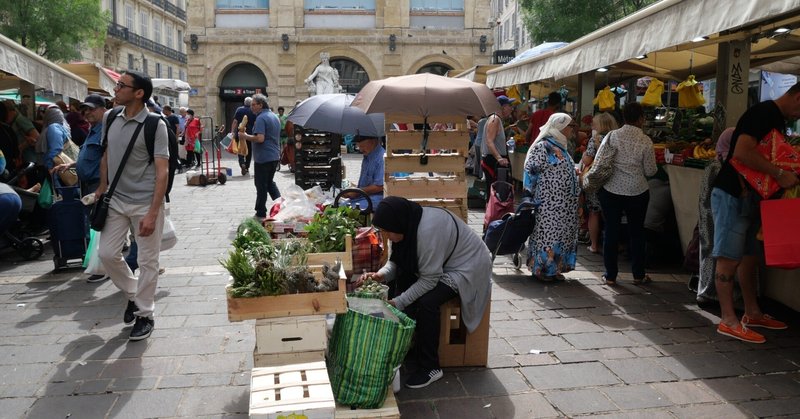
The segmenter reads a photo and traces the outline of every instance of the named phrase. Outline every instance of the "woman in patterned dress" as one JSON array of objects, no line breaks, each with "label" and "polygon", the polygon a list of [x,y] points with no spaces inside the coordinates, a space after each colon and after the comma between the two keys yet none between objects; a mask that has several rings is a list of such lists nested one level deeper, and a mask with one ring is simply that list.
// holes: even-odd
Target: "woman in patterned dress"
[{"label": "woman in patterned dress", "polygon": [[525,170],[532,179],[533,201],[537,208],[534,229],[528,244],[528,264],[535,278],[546,281],[563,279],[563,273],[571,271],[575,266],[577,253],[578,219],[578,200],[579,188],[573,160],[567,150],[567,140],[575,128],[569,115],[562,113],[553,113],[540,131],[526,157]]},{"label": "woman in patterned dress", "polygon": [[[589,139],[586,150],[581,159],[582,173],[591,165],[601,142],[607,133],[618,128],[617,122],[611,114],[604,112],[595,116],[592,121],[592,137]],[[587,248],[591,253],[600,253],[599,241],[601,231],[600,227],[601,209],[599,201],[595,192],[584,192],[585,200],[588,213],[588,225],[590,244]]]}]

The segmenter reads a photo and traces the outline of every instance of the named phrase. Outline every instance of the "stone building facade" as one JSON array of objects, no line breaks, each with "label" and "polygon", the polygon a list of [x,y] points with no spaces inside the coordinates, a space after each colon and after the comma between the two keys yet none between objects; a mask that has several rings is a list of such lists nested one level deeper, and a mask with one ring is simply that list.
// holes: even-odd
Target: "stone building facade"
[{"label": "stone building facade", "polygon": [[[83,56],[85,61],[95,62],[119,72],[127,70],[141,71],[153,78],[176,79],[186,81],[188,71],[186,48],[183,40],[186,29],[186,0],[101,0],[101,7],[110,14],[111,20],[108,26],[106,40],[103,47],[85,50]],[[177,105],[178,92],[174,91],[164,91],[160,96],[163,104]]]},{"label": "stone building facade", "polygon": [[320,62],[320,53],[329,52],[331,65],[338,69],[342,90],[355,93],[370,80],[422,72],[460,72],[473,66],[489,63],[492,49],[490,0],[204,0],[191,2],[187,7],[188,20],[185,39],[188,47],[188,82],[194,88],[188,104],[199,114],[212,116],[216,123],[230,121],[234,111],[245,97],[257,92],[267,93],[273,108],[284,106],[288,111],[296,102],[310,96],[304,81]]}]

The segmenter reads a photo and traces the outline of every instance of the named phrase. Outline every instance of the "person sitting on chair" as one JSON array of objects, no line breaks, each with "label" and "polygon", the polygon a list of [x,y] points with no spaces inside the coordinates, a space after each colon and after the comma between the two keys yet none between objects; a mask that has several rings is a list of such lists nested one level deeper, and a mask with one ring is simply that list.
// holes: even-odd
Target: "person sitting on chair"
[{"label": "person sitting on chair", "polygon": [[[385,150],[377,137],[362,136],[358,135],[354,140],[358,145],[359,150],[364,156],[362,162],[360,175],[357,187],[365,192],[369,197],[372,203],[373,211],[384,197],[384,158]],[[368,208],[368,204],[365,197],[356,193],[349,193],[346,197],[351,199],[349,205],[354,208],[357,204],[362,210]]]},{"label": "person sitting on chair", "polygon": [[457,296],[460,300],[463,321],[469,333],[475,332],[481,321],[490,298],[491,288],[492,260],[488,249],[479,236],[463,221],[444,208],[422,206],[404,198],[388,196],[379,203],[373,215],[372,225],[384,232],[391,243],[390,259],[377,273],[364,273],[355,284],[359,287],[368,277],[375,281],[389,283],[389,303],[416,320],[416,338],[408,358],[418,369],[407,379],[406,386],[410,388],[423,388],[443,377],[439,362],[440,306]]}]

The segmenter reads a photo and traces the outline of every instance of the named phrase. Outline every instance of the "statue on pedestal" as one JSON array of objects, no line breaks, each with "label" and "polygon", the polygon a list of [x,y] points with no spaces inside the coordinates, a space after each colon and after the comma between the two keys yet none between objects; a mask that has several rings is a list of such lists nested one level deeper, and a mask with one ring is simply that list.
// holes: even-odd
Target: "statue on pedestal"
[{"label": "statue on pedestal", "polygon": [[339,76],[338,71],[329,64],[330,55],[325,52],[320,54],[321,62],[307,79],[305,79],[310,94],[314,95],[334,93],[338,93],[342,90],[339,84]]}]

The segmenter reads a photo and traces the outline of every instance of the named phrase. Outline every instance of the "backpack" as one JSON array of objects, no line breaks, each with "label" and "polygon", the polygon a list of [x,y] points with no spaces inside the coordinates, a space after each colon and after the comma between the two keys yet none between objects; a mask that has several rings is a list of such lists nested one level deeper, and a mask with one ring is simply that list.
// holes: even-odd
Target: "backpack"
[{"label": "backpack", "polygon": [[[145,120],[144,127],[144,132],[147,150],[150,157],[148,164],[154,162],[154,147],[156,131],[158,126],[158,121],[163,120],[165,124],[168,136],[169,161],[168,170],[168,181],[165,196],[166,202],[170,202],[169,193],[171,191],[174,181],[174,176],[180,165],[178,154],[178,142],[176,134],[169,127],[169,122],[161,114],[149,113]],[[111,110],[106,120],[102,143],[104,150],[107,144],[107,137],[110,126],[122,110],[122,106]]]}]

